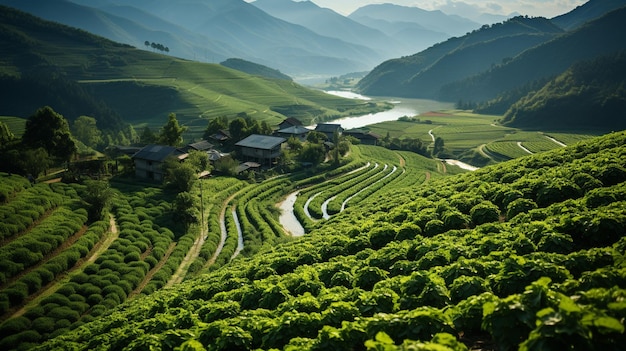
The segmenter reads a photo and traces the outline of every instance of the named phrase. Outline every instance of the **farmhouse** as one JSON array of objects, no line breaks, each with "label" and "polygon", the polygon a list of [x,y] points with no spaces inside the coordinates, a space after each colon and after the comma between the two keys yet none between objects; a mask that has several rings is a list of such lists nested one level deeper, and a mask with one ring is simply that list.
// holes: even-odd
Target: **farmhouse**
[{"label": "farmhouse", "polygon": [[281,137],[288,139],[291,137],[293,137],[301,141],[305,141],[307,134],[311,131],[307,128],[302,126],[292,126],[287,128],[276,131],[275,134],[276,136]]},{"label": "farmhouse", "polygon": [[278,125],[278,129],[280,130],[288,128],[293,127],[303,126],[302,121],[301,123],[298,119],[291,117],[284,120]]},{"label": "farmhouse", "polygon": [[360,129],[350,129],[352,130],[347,130],[343,132],[344,135],[351,136],[359,140],[361,144],[368,145],[377,145],[380,138],[380,136],[374,133]]},{"label": "farmhouse", "polygon": [[280,157],[282,144],[287,140],[281,137],[253,134],[235,144],[236,147],[240,148],[242,157],[248,160],[254,161],[264,165],[270,166]]},{"label": "farmhouse", "polygon": [[316,125],[315,131],[325,134],[327,136],[328,140],[333,140],[333,136],[336,131],[340,136],[342,134],[343,130],[343,128],[338,124],[331,124],[321,123]]},{"label": "farmhouse", "polygon": [[224,129],[225,130],[220,130],[216,133],[210,136],[209,138],[214,141],[222,145],[231,139],[231,135],[229,131]]},{"label": "farmhouse", "polygon": [[186,148],[188,152],[189,151],[195,150],[198,151],[203,151],[207,152],[213,149],[214,145],[205,140],[204,140],[199,141],[194,143],[188,144]]},{"label": "farmhouse", "polygon": [[135,154],[132,157],[135,167],[135,175],[138,177],[158,181],[163,181],[164,175],[163,165],[166,159],[171,156],[176,157],[181,160],[185,158],[187,154],[180,150],[172,146],[154,145],[147,145]]}]

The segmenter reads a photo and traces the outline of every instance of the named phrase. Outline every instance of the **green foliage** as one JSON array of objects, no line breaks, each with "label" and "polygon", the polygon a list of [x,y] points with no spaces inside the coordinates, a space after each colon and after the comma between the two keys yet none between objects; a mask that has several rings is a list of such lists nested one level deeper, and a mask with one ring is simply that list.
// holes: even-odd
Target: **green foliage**
[{"label": "green foliage", "polygon": [[48,106],[39,109],[27,120],[25,132],[22,137],[22,143],[29,148],[35,149],[41,147],[48,151],[51,155],[63,161],[68,161],[77,150],[71,134],[67,120]]}]

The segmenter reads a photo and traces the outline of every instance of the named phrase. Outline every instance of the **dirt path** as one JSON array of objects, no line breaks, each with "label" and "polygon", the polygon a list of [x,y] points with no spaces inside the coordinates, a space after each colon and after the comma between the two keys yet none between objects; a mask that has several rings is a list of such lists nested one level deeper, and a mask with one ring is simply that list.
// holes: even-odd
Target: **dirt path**
[{"label": "dirt path", "polygon": [[517,142],[517,146],[527,153],[529,154],[533,154],[534,153],[522,145],[522,142]]},{"label": "dirt path", "polygon": [[225,219],[226,211],[230,202],[241,192],[245,190],[245,186],[244,188],[240,190],[233,194],[225,200],[222,204],[220,213],[219,218],[220,230],[221,234],[220,241],[213,256],[207,261],[203,268],[203,270],[214,264],[217,258],[220,254],[223,248],[226,239],[228,234],[225,223]]},{"label": "dirt path", "polygon": [[[28,297],[21,306],[16,309],[9,317],[10,318],[18,317],[24,314],[29,309],[36,306],[42,299],[51,295],[56,291],[64,284],[70,281],[70,278],[76,273],[81,272],[83,267],[94,262],[102,253],[106,251],[111,244],[120,236],[114,215],[110,215],[110,226],[109,230],[98,243],[96,243],[89,254],[77,261],[73,267],[42,288],[36,293]],[[6,318],[0,318],[0,320],[4,320]]]},{"label": "dirt path", "polygon": [[150,281],[155,274],[163,267],[171,255],[171,254],[176,246],[176,242],[172,242],[169,246],[165,254],[155,267],[150,270],[146,275],[140,284],[128,295],[128,300],[140,294],[141,292]]},{"label": "dirt path", "polygon": [[561,142],[554,138],[546,135],[544,135],[544,137],[550,140],[558,145],[562,147],[567,147],[567,145],[566,144]]}]

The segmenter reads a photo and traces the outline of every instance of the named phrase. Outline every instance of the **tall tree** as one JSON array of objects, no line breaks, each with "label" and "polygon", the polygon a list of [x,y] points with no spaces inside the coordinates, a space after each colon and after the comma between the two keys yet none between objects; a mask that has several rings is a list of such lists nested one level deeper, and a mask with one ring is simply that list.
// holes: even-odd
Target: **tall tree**
[{"label": "tall tree", "polygon": [[160,142],[166,145],[175,146],[179,146],[183,143],[183,138],[182,134],[186,131],[187,127],[181,127],[179,124],[175,114],[171,112],[168,117],[168,122],[162,127],[158,138]]},{"label": "tall tree", "polygon": [[91,147],[95,147],[102,143],[102,133],[97,127],[97,123],[95,118],[87,116],[79,116],[74,122],[72,126],[72,130],[73,134],[77,139],[81,141],[86,145]]},{"label": "tall tree", "polygon": [[225,116],[219,116],[210,120],[208,123],[207,127],[204,132],[203,137],[205,140],[210,138],[213,135],[217,133],[221,130],[225,130],[229,128],[228,118]]},{"label": "tall tree", "polygon": [[76,146],[71,134],[67,120],[48,106],[39,109],[27,120],[25,131],[22,137],[23,144],[28,148],[35,148],[42,147],[52,156],[64,161],[69,161],[71,157],[77,150]]},{"label": "tall tree", "polygon": [[88,210],[88,217],[91,222],[95,221],[102,220],[113,196],[113,193],[109,186],[108,182],[104,181],[95,181],[91,180],[86,182],[86,187],[84,192],[82,195],[82,199],[89,205]]},{"label": "tall tree", "polygon": [[152,144],[156,143],[158,138],[157,137],[147,125],[143,130],[141,135],[140,138],[140,142],[143,144]]}]

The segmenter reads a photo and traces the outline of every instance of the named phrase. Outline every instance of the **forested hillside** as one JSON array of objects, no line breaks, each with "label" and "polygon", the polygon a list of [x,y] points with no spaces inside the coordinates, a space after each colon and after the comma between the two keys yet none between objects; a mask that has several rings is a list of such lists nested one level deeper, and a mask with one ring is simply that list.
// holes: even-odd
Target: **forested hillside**
[{"label": "forested hillside", "polygon": [[[292,242],[271,246],[253,257],[239,259],[215,271],[137,299],[35,349],[40,350],[65,349],[140,350],[154,348],[169,350],[244,350],[248,349],[329,350],[481,349],[486,350],[619,350],[626,342],[624,328],[626,287],[624,262],[626,223],[626,133],[620,132],[553,151],[515,160],[450,178],[426,180],[425,184],[395,188],[391,186],[362,203],[317,224],[312,233]],[[3,336],[29,326],[26,318],[1,326]],[[30,331],[4,339],[3,344],[35,336]]]},{"label": "forested hillside", "polygon": [[505,114],[502,123],[509,126],[524,128],[531,128],[539,126],[543,128],[563,128],[563,126],[572,126],[589,130],[621,130],[626,128],[626,55],[623,51],[617,54],[578,63],[537,91],[529,94],[514,104]]},{"label": "forested hillside", "polygon": [[361,92],[370,95],[415,97],[420,98],[438,98],[440,94],[440,88],[448,83],[460,80],[488,69],[515,56],[524,50],[546,41],[563,31],[544,18],[525,18],[520,16],[491,26],[486,25],[479,29],[460,37],[456,37],[435,45],[417,54],[384,62],[377,67],[358,83],[357,89]]},{"label": "forested hillside", "polygon": [[478,102],[491,99],[504,92],[515,89],[535,81],[553,77],[562,73],[573,64],[582,60],[589,60],[597,57],[611,54],[626,49],[626,44],[616,33],[626,32],[626,7],[609,13],[598,19],[590,22],[573,31],[564,34],[555,39],[527,50],[504,64],[495,66],[490,70],[442,88],[440,97],[445,100],[456,101],[460,99]]}]

